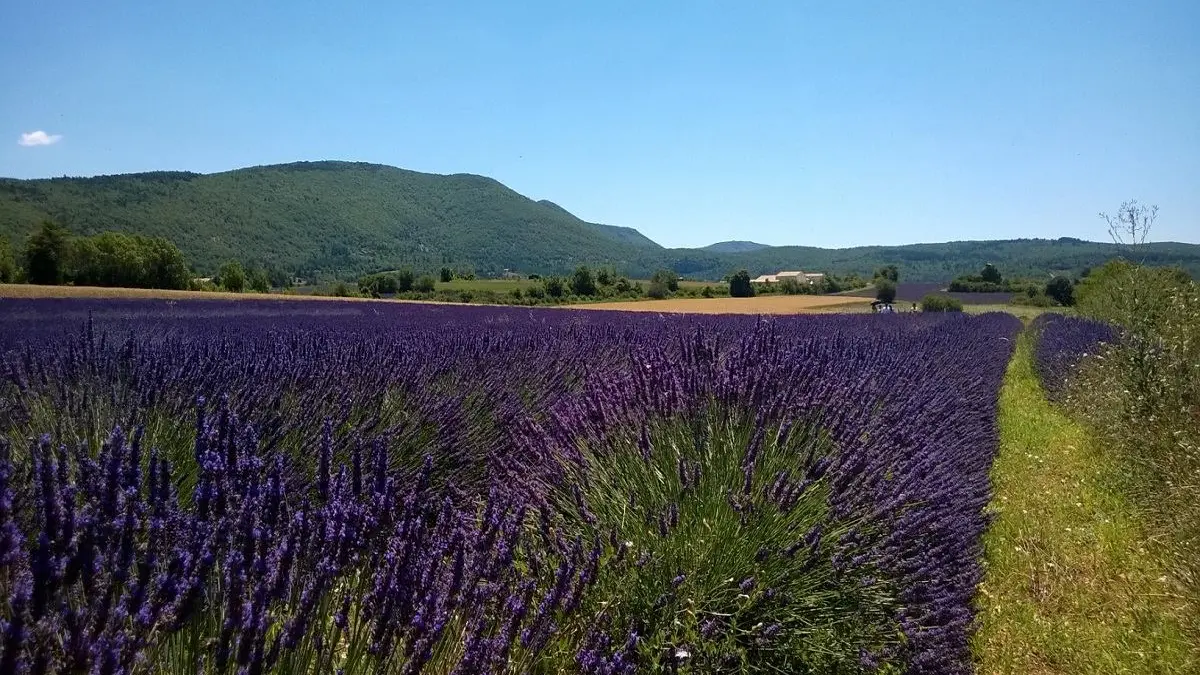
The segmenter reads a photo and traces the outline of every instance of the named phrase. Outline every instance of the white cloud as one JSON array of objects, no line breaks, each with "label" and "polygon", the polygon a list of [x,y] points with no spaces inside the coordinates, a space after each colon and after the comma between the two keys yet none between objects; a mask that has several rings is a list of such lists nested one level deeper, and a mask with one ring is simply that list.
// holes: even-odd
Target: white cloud
[{"label": "white cloud", "polygon": [[48,134],[44,131],[38,130],[27,133],[22,133],[18,142],[19,145],[28,147],[52,145],[60,141],[64,137],[60,134]]}]

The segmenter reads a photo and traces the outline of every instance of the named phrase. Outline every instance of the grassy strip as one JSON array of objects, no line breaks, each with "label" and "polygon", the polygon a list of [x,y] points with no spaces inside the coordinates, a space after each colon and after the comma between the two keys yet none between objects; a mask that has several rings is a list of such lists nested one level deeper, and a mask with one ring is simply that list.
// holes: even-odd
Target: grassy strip
[{"label": "grassy strip", "polygon": [[1083,427],[1048,402],[1032,367],[1032,339],[1028,332],[1022,336],[1001,393],[999,422],[1001,438],[1000,451],[992,471],[996,519],[985,537],[986,575],[979,594],[980,629],[973,641],[979,673],[1200,673],[1200,664],[1177,619],[1188,608],[1168,587],[1161,562],[1152,550],[1130,504],[1115,488],[1116,460],[1099,448]]}]

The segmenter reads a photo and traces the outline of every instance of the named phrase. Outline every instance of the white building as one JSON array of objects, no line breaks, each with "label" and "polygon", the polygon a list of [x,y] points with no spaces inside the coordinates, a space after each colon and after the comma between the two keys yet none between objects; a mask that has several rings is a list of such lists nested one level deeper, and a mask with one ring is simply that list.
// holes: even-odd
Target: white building
[{"label": "white building", "polygon": [[780,271],[774,274],[765,274],[752,279],[752,283],[758,283],[763,284],[779,282],[789,278],[804,282],[810,285],[823,281],[825,275],[822,273],[806,273],[802,271]]}]

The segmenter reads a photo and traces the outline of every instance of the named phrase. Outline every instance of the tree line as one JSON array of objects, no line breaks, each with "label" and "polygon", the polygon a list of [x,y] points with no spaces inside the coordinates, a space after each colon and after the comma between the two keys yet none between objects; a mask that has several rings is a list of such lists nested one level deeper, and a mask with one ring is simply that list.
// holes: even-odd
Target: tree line
[{"label": "tree line", "polygon": [[166,238],[114,232],[107,232],[89,236],[74,236],[68,229],[47,220],[28,237],[23,250],[17,251],[9,241],[0,239],[0,282],[7,283],[23,282],[46,285],[74,284],[78,285],[141,288],[187,289],[191,282],[190,268],[178,247]]}]

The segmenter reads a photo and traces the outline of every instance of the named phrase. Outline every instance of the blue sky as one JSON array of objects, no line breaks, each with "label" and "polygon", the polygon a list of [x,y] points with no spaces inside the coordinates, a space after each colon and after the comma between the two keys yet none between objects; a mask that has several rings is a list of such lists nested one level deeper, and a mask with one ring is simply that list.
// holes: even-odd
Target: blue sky
[{"label": "blue sky", "polygon": [[0,44],[0,175],[18,177],[106,174],[165,169],[206,172],[296,160],[339,159],[378,162],[422,171],[486,174],[535,199],[550,199],[588,220],[635,227],[666,246],[694,246],[734,238],[779,245],[843,246],[1012,237],[1106,237],[1097,214],[1133,197],[1162,207],[1153,240],[1200,241],[1200,2],[799,2],[391,2],[369,3],[213,1],[200,3],[13,0],[0,9],[6,37]]}]

